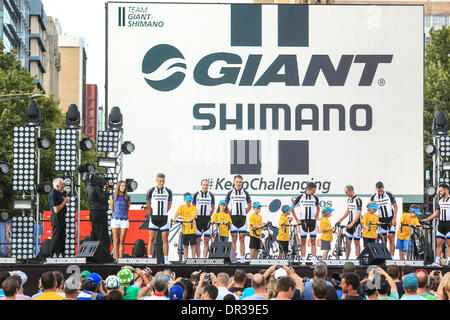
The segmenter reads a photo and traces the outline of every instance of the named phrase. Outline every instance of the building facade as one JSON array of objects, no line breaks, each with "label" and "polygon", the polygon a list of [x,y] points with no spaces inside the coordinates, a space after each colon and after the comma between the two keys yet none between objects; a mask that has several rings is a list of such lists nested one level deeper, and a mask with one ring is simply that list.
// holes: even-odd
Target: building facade
[{"label": "building facade", "polygon": [[54,98],[57,99],[59,98],[59,75],[61,68],[61,56],[59,51],[58,42],[58,30],[60,29],[58,20],[51,17],[47,17],[47,28],[45,40],[45,44],[47,49],[44,55],[44,66],[47,72],[44,74],[43,83],[48,95],[53,94]]},{"label": "building facade", "polygon": [[29,68],[29,58],[30,54],[29,43],[29,28],[30,0],[0,0],[0,21],[1,19],[0,28],[0,37],[3,41],[5,48],[5,52],[9,52],[13,49],[18,50],[17,57],[21,62],[22,67]]},{"label": "building facade", "polygon": [[30,27],[29,42],[30,53],[29,60],[29,72],[36,77],[33,81],[37,84],[37,88],[41,90],[45,95],[46,93],[44,86],[44,74],[46,73],[46,69],[44,65],[44,56],[47,55],[46,41],[47,19],[41,0],[30,0],[30,6],[29,23]]},{"label": "building facade", "polygon": [[85,127],[84,132],[85,136],[90,138],[94,141],[96,141],[97,131],[97,118],[98,96],[98,89],[96,84],[86,84],[86,92],[85,117]]},{"label": "building facade", "polygon": [[60,108],[64,113],[67,112],[69,104],[76,104],[80,111],[82,123],[84,124],[85,115],[86,87],[86,63],[87,59],[84,38],[77,36],[59,35],[58,43],[59,51],[61,58],[61,70],[59,74],[59,88]]}]

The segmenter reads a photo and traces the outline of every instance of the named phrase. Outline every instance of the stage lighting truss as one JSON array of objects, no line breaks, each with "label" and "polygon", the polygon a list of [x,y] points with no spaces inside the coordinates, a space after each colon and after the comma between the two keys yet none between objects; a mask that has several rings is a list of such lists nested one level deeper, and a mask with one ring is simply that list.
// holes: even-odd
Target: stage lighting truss
[{"label": "stage lighting truss", "polygon": [[120,133],[116,131],[112,132],[113,131],[99,131],[98,133],[97,150],[99,152],[103,152],[108,153],[113,152],[117,154],[119,151]]},{"label": "stage lighting truss", "polygon": [[34,189],[36,168],[36,153],[35,153],[37,137],[37,131],[35,127],[14,127],[13,140],[13,191],[27,191],[32,192]]},{"label": "stage lighting truss", "polygon": [[12,256],[19,260],[28,260],[34,258],[33,248],[35,225],[33,217],[21,216],[14,216],[12,219],[12,227],[11,232],[12,236],[11,245],[12,250],[11,251]]},{"label": "stage lighting truss", "polygon": [[77,130],[69,129],[57,129],[55,139],[55,170],[57,171],[72,172],[76,171],[78,167],[77,154],[78,132]]},{"label": "stage lighting truss", "polygon": [[66,206],[67,210],[65,219],[66,225],[66,232],[65,253],[65,257],[75,257],[75,251],[77,242],[76,235],[76,223],[77,225],[76,218],[76,197],[71,196],[69,201]]}]

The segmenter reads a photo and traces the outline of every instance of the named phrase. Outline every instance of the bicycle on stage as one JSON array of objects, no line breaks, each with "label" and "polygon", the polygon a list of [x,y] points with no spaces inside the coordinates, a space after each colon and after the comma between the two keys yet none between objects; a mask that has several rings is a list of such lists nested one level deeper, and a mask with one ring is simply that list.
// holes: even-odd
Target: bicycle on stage
[{"label": "bicycle on stage", "polygon": [[[192,221],[187,221],[179,220],[175,221],[175,222],[171,220],[170,223],[170,227],[171,231],[175,232],[175,236],[178,232],[178,238],[176,246],[177,246],[177,252],[179,259],[178,258],[178,263],[182,263],[183,262],[184,254],[183,237],[182,230],[182,224],[186,223],[191,224],[191,228],[192,227],[194,222]],[[172,227],[175,226],[173,230]]]},{"label": "bicycle on stage", "polygon": [[266,231],[267,233],[259,239],[261,244],[261,246],[258,257],[260,259],[267,259],[278,258],[278,253],[282,250],[281,246],[279,242],[276,238],[276,235],[278,228],[274,227],[271,222],[268,222],[261,227],[262,231]]},{"label": "bicycle on stage", "polygon": [[409,237],[407,246],[406,255],[406,260],[422,260],[425,264],[429,264],[433,262],[434,256],[431,244],[427,241],[424,234],[424,230],[431,230],[432,228],[431,223],[425,222],[420,221],[421,226],[414,225],[410,224],[401,224],[400,229],[402,233],[403,227],[411,227],[411,233]]},{"label": "bicycle on stage", "polygon": [[376,236],[375,243],[381,243],[386,245],[386,243],[384,237],[386,234],[383,235],[382,232],[383,232],[383,228],[381,228],[381,226],[385,226],[387,228],[384,230],[390,230],[391,224],[389,223],[374,223],[370,222],[369,225],[369,231],[370,231],[372,226],[376,226],[377,230],[377,234]]},{"label": "bicycle on stage", "polygon": [[340,260],[341,256],[344,256],[346,260],[347,259],[349,258],[349,240],[346,234],[345,234],[347,227],[338,223],[334,226],[333,233],[337,233],[337,237],[334,249],[332,253],[332,257],[333,256],[338,260]]},{"label": "bicycle on stage", "polygon": [[228,237],[224,237],[220,235],[220,226],[225,225],[228,227],[228,231],[230,229],[231,225],[228,221],[228,223],[222,222],[209,222],[209,224],[208,228],[211,227],[211,241],[214,242],[219,242],[221,241],[226,242],[228,241]]},{"label": "bicycle on stage", "polygon": [[301,243],[299,234],[300,234],[299,228],[302,226],[299,224],[290,224],[289,226],[290,230],[289,235],[289,247],[288,252],[286,258],[293,263],[297,260],[298,261],[300,261],[301,257]]}]

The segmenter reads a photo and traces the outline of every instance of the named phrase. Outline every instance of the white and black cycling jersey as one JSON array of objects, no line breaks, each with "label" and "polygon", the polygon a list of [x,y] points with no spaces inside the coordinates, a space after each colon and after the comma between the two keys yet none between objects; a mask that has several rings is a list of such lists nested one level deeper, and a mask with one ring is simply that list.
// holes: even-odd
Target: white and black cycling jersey
[{"label": "white and black cycling jersey", "polygon": [[152,215],[168,215],[168,202],[172,200],[172,191],[169,189],[164,187],[162,188],[153,187],[149,189],[146,195],[146,200],[151,201]]},{"label": "white and black cycling jersey", "polygon": [[229,206],[231,216],[232,215],[246,215],[246,212],[247,204],[252,202],[249,193],[245,190],[241,189],[237,191],[234,187],[232,190],[227,193],[225,200]]},{"label": "white and black cycling jersey", "polygon": [[439,221],[450,221],[450,197],[446,198],[441,198],[439,201],[439,203],[436,209],[440,210],[439,211]]},{"label": "white and black cycling jersey", "polygon": [[300,208],[300,220],[315,220],[316,210],[316,208],[319,204],[319,198],[315,195],[308,195],[305,193],[301,193],[293,202],[294,204]]},{"label": "white and black cycling jersey", "polygon": [[377,194],[379,193],[374,194],[371,198],[371,201],[375,202],[379,208],[377,211],[377,214],[379,218],[389,218],[393,216],[394,210],[394,206],[393,206],[396,202],[396,200],[392,193],[388,191],[386,191],[381,195]]},{"label": "white and black cycling jersey", "polygon": [[[347,200],[347,208],[349,212],[348,219],[348,224],[352,223],[352,222],[357,214],[358,212],[362,210],[362,202],[361,198],[360,198],[355,195],[356,196],[350,197]],[[356,223],[359,223],[361,219],[361,215],[360,218],[358,222]]]},{"label": "white and black cycling jersey", "polygon": [[193,199],[193,205],[195,205],[197,209],[197,215],[200,216],[210,216],[211,208],[213,207],[211,206],[215,204],[215,198],[213,193],[209,191],[205,192],[199,191],[194,194]]}]

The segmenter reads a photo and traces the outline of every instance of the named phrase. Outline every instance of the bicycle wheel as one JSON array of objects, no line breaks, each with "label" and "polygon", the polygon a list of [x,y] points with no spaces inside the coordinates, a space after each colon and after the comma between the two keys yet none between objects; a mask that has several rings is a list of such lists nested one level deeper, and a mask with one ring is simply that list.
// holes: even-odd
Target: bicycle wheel
[{"label": "bicycle wheel", "polygon": [[349,247],[350,245],[348,237],[344,234],[343,236],[342,234],[342,253],[346,260],[348,259],[350,254]]},{"label": "bicycle wheel", "polygon": [[332,255],[338,260],[340,259],[341,251],[341,236],[338,236],[337,240],[335,244],[334,251],[333,249]]},{"label": "bicycle wheel", "polygon": [[408,241],[406,253],[406,259],[409,260],[415,260],[414,251],[415,243],[414,245],[415,240],[413,236],[412,235]]},{"label": "bicycle wheel", "polygon": [[420,256],[420,260],[423,260],[426,265],[430,264],[434,262],[434,256],[431,244],[421,235],[420,237],[419,235],[419,243],[420,251],[419,249]]}]

